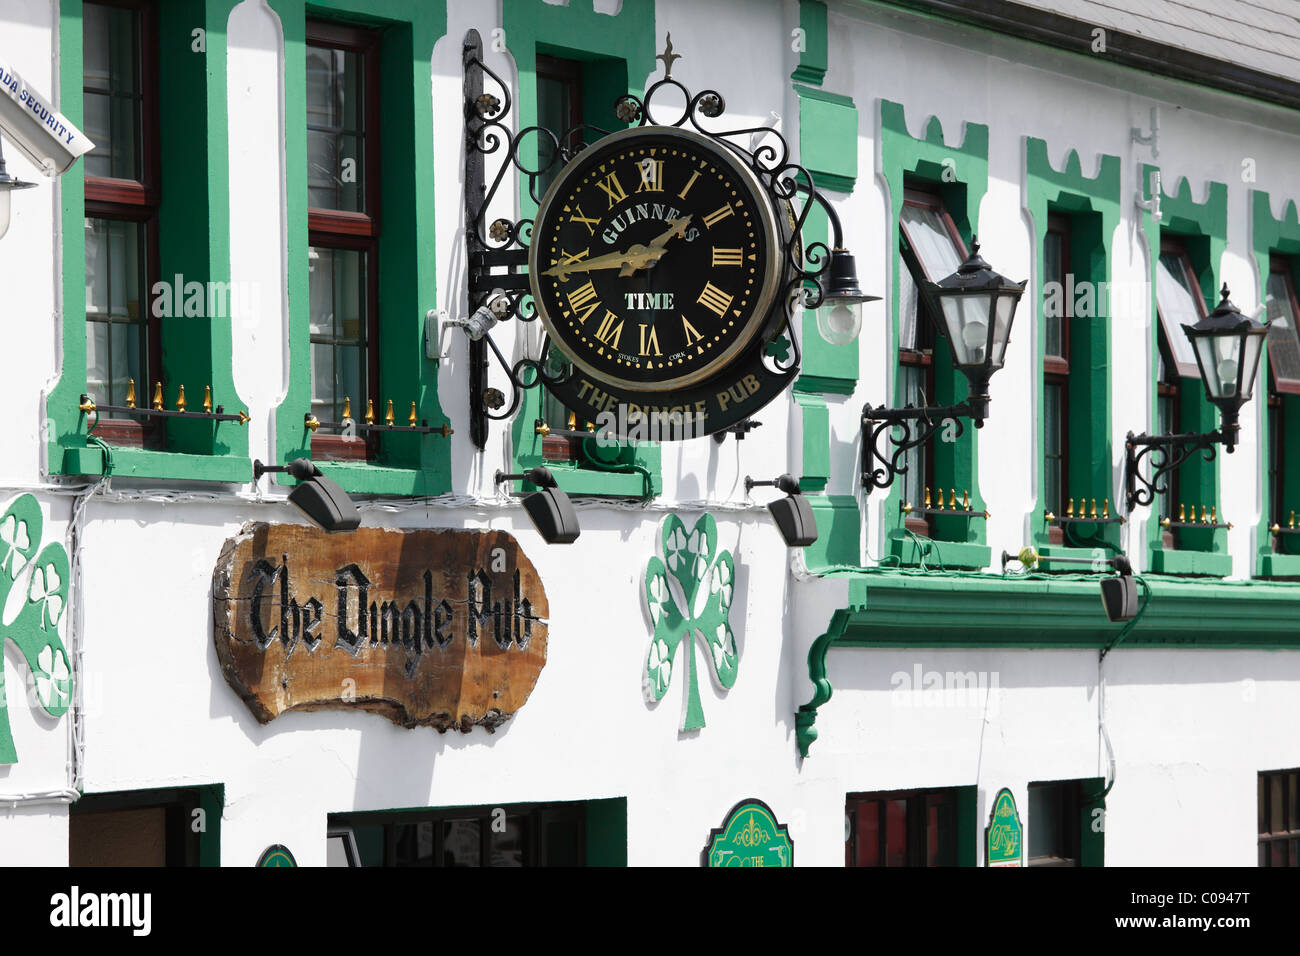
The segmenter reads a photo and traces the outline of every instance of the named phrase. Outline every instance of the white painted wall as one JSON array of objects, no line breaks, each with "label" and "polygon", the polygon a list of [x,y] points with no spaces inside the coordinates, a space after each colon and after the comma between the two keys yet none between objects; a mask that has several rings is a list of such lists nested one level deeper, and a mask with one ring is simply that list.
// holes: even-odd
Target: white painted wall
[{"label": "white painted wall", "polygon": [[[85,787],[88,792],[219,782],[226,786],[222,860],[247,865],[270,843],[286,843],[304,865],[324,863],[326,814],[339,811],[627,796],[630,863],[693,865],[708,833],[739,798],[760,796],[791,826],[800,864],[841,865],[846,792],[979,784],[981,825],[998,788],[1011,787],[1026,817],[1028,782],[1103,775],[1096,654],[1082,651],[832,650],[828,662],[835,693],[816,721],[820,736],[806,762],[796,757],[793,711],[811,696],[806,651],[847,597],[846,579],[799,580],[761,503],[744,504],[743,478],[798,469],[797,417],[783,398],[760,415],[765,426],[745,440],[664,447],[664,496],[650,508],[581,504],[582,538],[574,547],[545,547],[513,504],[368,508],[366,525],[509,529],[540,572],[552,609],[549,660],[526,707],[495,735],[403,730],[369,714],[292,714],[261,727],[222,679],[212,645],[210,576],[221,544],[246,520],[297,521],[278,493],[190,488],[208,500],[167,500],[121,480],[89,506],[83,556]],[[1136,167],[1151,156],[1128,135],[1161,105],[1161,164],[1168,192],[1186,175],[1199,198],[1212,178],[1229,184],[1230,233],[1221,270],[1243,312],[1258,304],[1241,158],[1257,159],[1259,183],[1275,200],[1300,196],[1300,130],[1286,112],[951,26],[851,4],[833,5],[828,90],[852,95],[861,111],[858,190],[839,205],[866,290],[887,293],[888,199],[876,167],[879,98],[904,103],[913,133],[937,114],[951,144],[968,121],[990,125],[990,181],[978,224],[986,257],[1007,276],[1032,275],[1032,229],[1024,209],[1023,137],[1046,138],[1054,164],[1076,148],[1088,173],[1102,151],[1122,157],[1125,196],[1137,192]],[[1254,865],[1256,772],[1300,765],[1296,726],[1300,653],[1119,650],[1105,661],[1106,717],[1118,773],[1108,804],[1107,862]],[[285,385],[285,227],[280,96],[280,24],[262,0],[243,0],[229,19],[231,172],[241,182],[232,216],[232,278],[264,291],[234,331],[235,381],[249,404],[251,456],[272,457],[271,420]],[[707,499],[738,568],[733,624],[741,647],[740,676],[729,693],[700,681],[707,727],[690,735],[677,732],[684,690],[679,676],[660,705],[647,706],[639,689],[650,633],[638,596],[660,518],[674,507],[691,524]],[[0,503],[43,481],[40,394],[59,373],[57,182],[15,197],[15,222],[0,254],[0,318],[16,346],[0,385]],[[724,91],[732,124],[746,127],[780,110],[785,134],[797,143],[799,119],[789,91],[793,5],[659,2],[657,32],[673,32],[683,81]],[[1025,305],[980,439],[981,487],[991,511],[987,539],[995,554],[1023,546],[1037,475],[1033,322]],[[439,307],[461,316],[465,301],[460,92],[461,37],[472,26],[487,37],[501,19],[492,4],[451,0],[447,34],[432,51]],[[67,861],[66,807],[3,809],[5,796],[66,786],[67,727],[19,707],[11,689],[9,711],[21,762],[0,770],[0,863]],[[887,398],[890,343],[884,304],[869,307],[859,346],[863,381],[853,396],[831,399],[833,493],[855,491],[861,405]],[[492,497],[491,473],[509,462],[505,427],[494,426],[486,454],[474,454],[468,435],[464,338],[457,335],[439,377],[440,400],[452,419],[453,491]],[[1119,496],[1123,433],[1149,427],[1148,381],[1150,316],[1117,315],[1113,348],[1115,501]],[[1258,418],[1254,404],[1242,412],[1242,445],[1222,462],[1222,494],[1237,577],[1249,576],[1260,504]],[[0,0],[0,52],[54,95],[53,0]],[[903,703],[892,677],[916,669],[997,675],[987,702]],[[1113,247],[1115,281],[1147,282],[1150,254],[1129,201]],[[52,535],[64,534],[72,503],[47,487],[39,491]],[[878,556],[882,542],[878,494],[866,509],[865,552]],[[1212,846],[1187,840],[1209,812],[1225,829]],[[28,677],[12,649],[3,666],[12,690]],[[1124,532],[1136,557],[1145,538],[1143,513]],[[512,78],[510,53],[488,53],[489,66]],[[9,170],[26,179],[38,175],[12,150]],[[506,355],[519,347],[509,327],[497,339]]]}]

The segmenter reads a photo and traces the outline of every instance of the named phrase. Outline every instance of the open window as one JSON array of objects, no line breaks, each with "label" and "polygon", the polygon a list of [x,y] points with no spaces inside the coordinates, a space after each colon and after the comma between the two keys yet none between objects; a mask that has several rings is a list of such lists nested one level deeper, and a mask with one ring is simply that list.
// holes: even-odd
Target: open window
[{"label": "open window", "polygon": [[1268,415],[1268,522],[1279,530],[1273,537],[1273,550],[1288,554],[1300,554],[1300,525],[1295,514],[1300,508],[1300,501],[1287,484],[1300,477],[1300,450],[1287,445],[1287,425],[1300,420],[1300,330],[1296,327],[1300,316],[1300,301],[1297,297],[1292,261],[1288,257],[1274,255],[1271,260],[1269,274],[1266,281],[1266,302],[1268,318],[1268,380],[1267,393]]}]

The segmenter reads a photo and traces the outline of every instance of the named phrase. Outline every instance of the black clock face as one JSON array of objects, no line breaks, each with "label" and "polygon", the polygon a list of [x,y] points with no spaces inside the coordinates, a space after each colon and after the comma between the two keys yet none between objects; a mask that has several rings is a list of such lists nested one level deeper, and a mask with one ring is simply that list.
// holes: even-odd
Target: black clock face
[{"label": "black clock face", "polygon": [[530,263],[534,297],[553,345],[589,375],[633,391],[652,391],[692,384],[707,378],[748,345],[767,322],[780,277],[779,241],[771,208],[757,179],[724,148],[686,130],[640,127],[611,135],[578,155],[545,196],[534,230]]}]

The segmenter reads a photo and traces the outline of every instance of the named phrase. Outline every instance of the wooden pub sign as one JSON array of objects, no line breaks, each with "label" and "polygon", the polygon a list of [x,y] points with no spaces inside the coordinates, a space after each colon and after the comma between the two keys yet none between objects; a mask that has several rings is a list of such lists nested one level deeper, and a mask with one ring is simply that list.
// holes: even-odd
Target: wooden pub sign
[{"label": "wooden pub sign", "polygon": [[426,726],[468,732],[475,724],[491,731],[515,713],[528,698],[546,661],[549,608],[537,571],[511,535],[502,531],[360,529],[345,535],[331,535],[305,525],[249,523],[224,544],[213,578],[214,642],[225,679],[263,724],[290,710],[357,709],[378,713],[405,727]]}]

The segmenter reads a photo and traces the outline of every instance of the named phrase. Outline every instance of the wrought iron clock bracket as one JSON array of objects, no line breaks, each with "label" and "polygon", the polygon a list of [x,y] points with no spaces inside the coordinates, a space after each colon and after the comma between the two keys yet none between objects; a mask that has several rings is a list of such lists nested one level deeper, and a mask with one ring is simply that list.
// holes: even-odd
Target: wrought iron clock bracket
[{"label": "wrought iron clock bracket", "polygon": [[[1225,444],[1229,453],[1233,450],[1237,439],[1236,428],[1226,424],[1220,430],[1206,433],[1186,433],[1171,435],[1127,434],[1125,445],[1125,487],[1128,510],[1130,514],[1136,506],[1150,506],[1156,493],[1164,494],[1169,492],[1167,477],[1198,451],[1204,451],[1204,461],[1213,461],[1217,454],[1217,445]],[[1145,458],[1149,460],[1153,472],[1149,479],[1142,474],[1140,466]]]},{"label": "wrought iron clock bracket", "polygon": [[[491,327],[510,318],[530,323],[538,318],[526,271],[534,221],[500,216],[488,221],[489,210],[497,208],[498,195],[513,210],[513,170],[533,204],[540,204],[546,175],[563,167],[586,146],[586,134],[607,135],[611,130],[584,123],[559,133],[539,125],[513,132],[509,124],[513,102],[508,84],[484,62],[482,38],[476,30],[468,30],[463,43],[463,89],[466,124],[465,163],[465,204],[468,319],[455,322],[469,335],[470,438],[480,450],[486,446],[489,420],[509,420],[519,408],[523,389],[565,382],[571,371],[548,374],[550,342],[544,335],[539,357],[508,361],[491,338]],[[843,242],[839,218],[805,167],[790,161],[790,146],[778,130],[767,126],[712,131],[700,119],[714,120],[725,112],[725,98],[713,89],[694,94],[670,73],[675,56],[670,45],[663,56],[664,76],[651,85],[643,96],[621,95],[611,106],[617,128],[652,125],[690,128],[731,151],[753,170],[775,204],[790,203],[802,192],[812,198],[799,208],[783,253],[787,284],[780,300],[788,321],[777,323],[771,338],[788,333],[791,348],[768,349],[777,372],[794,377],[801,358],[791,316],[795,307],[818,308],[825,296],[824,279],[831,263],[831,251],[823,241],[804,242],[803,233],[813,200],[826,209],[837,247]],[[488,385],[489,352],[506,374],[510,392],[508,396]],[[668,89],[669,103],[659,108],[673,112],[661,122],[654,115],[656,94]],[[751,150],[732,140],[756,137]],[[495,171],[488,174],[488,156],[497,159]]]},{"label": "wrought iron clock bracket", "polygon": [[[899,408],[865,406],[862,415],[862,486],[865,493],[889,487],[898,476],[907,472],[907,466],[901,462],[910,450],[928,442],[940,429],[951,428],[953,440],[964,433],[964,419],[973,419],[977,427],[982,426],[987,410],[987,401],[976,398],[956,405],[928,407],[906,406]],[[891,447],[886,451],[881,450],[880,441],[883,437]],[[895,435],[894,428],[901,429],[901,434]]]}]

